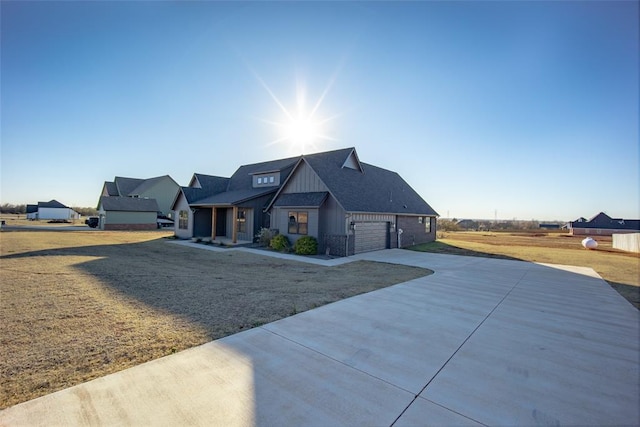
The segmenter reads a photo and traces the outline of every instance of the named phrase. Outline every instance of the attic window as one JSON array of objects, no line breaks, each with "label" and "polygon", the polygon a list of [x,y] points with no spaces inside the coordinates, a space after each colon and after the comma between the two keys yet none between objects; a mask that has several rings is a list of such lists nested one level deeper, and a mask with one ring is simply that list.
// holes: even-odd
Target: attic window
[{"label": "attic window", "polygon": [[269,179],[269,183],[274,183],[275,179],[274,176],[270,176]]},{"label": "attic window", "polygon": [[262,179],[263,179],[262,177],[258,177],[257,179],[257,183],[260,184],[262,184]]}]

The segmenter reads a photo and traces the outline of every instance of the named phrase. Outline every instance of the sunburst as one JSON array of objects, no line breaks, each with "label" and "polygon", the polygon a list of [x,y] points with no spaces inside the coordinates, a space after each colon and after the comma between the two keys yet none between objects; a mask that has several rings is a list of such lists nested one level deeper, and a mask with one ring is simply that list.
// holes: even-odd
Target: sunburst
[{"label": "sunburst", "polygon": [[305,153],[318,150],[321,141],[337,141],[327,134],[326,124],[339,116],[336,115],[326,118],[322,117],[317,113],[334,80],[332,79],[311,109],[307,109],[306,96],[306,85],[298,80],[296,87],[296,105],[293,109],[287,108],[260,77],[256,75],[259,81],[283,113],[283,117],[279,120],[262,120],[275,126],[278,130],[278,138],[270,142],[268,146],[279,144],[288,145],[289,151]]}]

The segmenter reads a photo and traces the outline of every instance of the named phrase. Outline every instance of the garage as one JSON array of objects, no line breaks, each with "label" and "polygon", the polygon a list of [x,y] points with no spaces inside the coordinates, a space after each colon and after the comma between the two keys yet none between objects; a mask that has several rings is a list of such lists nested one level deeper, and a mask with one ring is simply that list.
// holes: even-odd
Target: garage
[{"label": "garage", "polygon": [[388,248],[388,222],[355,222],[355,253],[359,253],[385,249]]}]

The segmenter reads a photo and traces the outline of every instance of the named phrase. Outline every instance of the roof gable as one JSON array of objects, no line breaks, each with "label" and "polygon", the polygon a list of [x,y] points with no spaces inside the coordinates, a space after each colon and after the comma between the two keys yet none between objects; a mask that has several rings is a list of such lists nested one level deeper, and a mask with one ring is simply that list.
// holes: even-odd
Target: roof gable
[{"label": "roof gable", "polygon": [[149,191],[157,185],[163,183],[161,182],[169,181],[177,186],[179,185],[168,175],[163,175],[165,176],[161,176],[142,180],[142,182],[136,187],[130,191],[127,195],[144,195],[144,193]]},{"label": "roof gable", "polygon": [[[339,204],[348,212],[369,212],[395,214],[422,215],[438,215],[397,173],[365,163],[359,161],[355,148],[338,150],[302,156],[291,174],[267,209],[284,197],[283,191],[291,180],[308,165],[312,169]],[[345,166],[345,164],[360,167],[354,168]]]},{"label": "roof gable", "polygon": [[283,182],[290,173],[299,157],[295,157],[247,165],[244,165],[237,169],[230,179],[227,191],[248,190],[253,188],[253,180],[252,175],[269,172],[280,171],[280,182]]},{"label": "roof gable", "polygon": [[348,156],[342,166],[342,168],[350,168],[358,171],[363,172],[363,169],[356,152],[354,147]]},{"label": "roof gable", "polygon": [[118,177],[116,176],[114,180],[117,190],[117,194],[120,196],[127,196],[137,187],[144,182],[144,179],[133,178],[123,177]]},{"label": "roof gable", "polygon": [[336,152],[322,153],[318,155],[305,156],[305,159],[329,189],[338,202],[349,212],[371,212],[401,214],[438,215],[417,193],[413,188],[396,173],[367,163],[360,163],[362,171],[344,167],[344,149]]}]

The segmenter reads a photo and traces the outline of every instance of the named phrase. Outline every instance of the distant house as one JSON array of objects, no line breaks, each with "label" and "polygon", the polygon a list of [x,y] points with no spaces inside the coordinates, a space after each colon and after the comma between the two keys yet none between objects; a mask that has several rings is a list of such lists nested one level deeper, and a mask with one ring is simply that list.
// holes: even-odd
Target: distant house
[{"label": "distant house", "polygon": [[396,173],[360,161],[354,148],[338,150],[289,158],[242,166],[229,178],[194,174],[189,186],[181,189],[172,207],[177,213],[175,232],[177,237],[185,238],[196,236],[226,237],[236,241],[240,240],[251,241],[262,226],[287,236],[293,244],[301,236],[312,236],[318,239],[320,252],[340,256],[388,248],[404,247],[435,240],[437,213]]},{"label": "distant house", "polygon": [[636,233],[640,232],[640,220],[636,219],[632,219],[612,218],[603,212],[601,212],[589,220],[582,217],[569,223],[569,230],[572,235],[600,235],[609,236],[613,234]]},{"label": "distant house", "polygon": [[38,202],[37,205],[29,204],[26,207],[27,219],[34,220],[76,220],[80,218],[80,214],[56,200],[55,199],[48,202]]},{"label": "distant house", "polygon": [[150,199],[114,196],[102,196],[98,205],[99,223],[99,228],[103,230],[150,230],[157,229],[158,205],[155,199]]},{"label": "distant house", "polygon": [[[115,177],[113,181],[105,181],[102,189],[98,207],[99,215],[99,228],[104,229],[149,229],[156,228],[160,222],[166,222],[173,219],[174,215],[171,206],[181,187],[168,175],[157,177],[146,179],[123,177]],[[146,200],[146,202],[134,202],[130,200]],[[150,208],[154,211],[154,215],[150,214]],[[146,221],[142,224],[142,218]],[[127,223],[127,219],[132,221]]]}]

